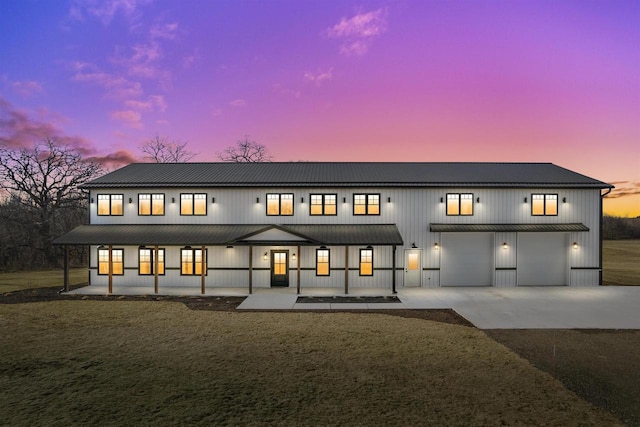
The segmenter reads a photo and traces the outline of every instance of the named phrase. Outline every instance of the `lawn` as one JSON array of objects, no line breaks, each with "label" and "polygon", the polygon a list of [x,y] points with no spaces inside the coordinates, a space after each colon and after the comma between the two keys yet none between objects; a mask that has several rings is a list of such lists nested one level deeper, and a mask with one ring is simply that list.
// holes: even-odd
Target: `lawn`
[{"label": "lawn", "polygon": [[[63,287],[63,270],[44,270],[40,271],[25,271],[8,273],[4,272],[0,273],[0,294],[11,292],[18,290],[36,288],[56,286]],[[88,282],[88,272],[86,268],[74,268],[69,270],[69,275],[70,285],[76,285]]]},{"label": "lawn", "polygon": [[603,243],[603,283],[607,285],[640,285],[640,240],[605,240]]},{"label": "lawn", "polygon": [[28,304],[0,304],[0,411],[3,424],[16,425],[126,424],[291,425],[614,425],[617,419],[581,399],[550,377],[481,332],[469,327],[377,314],[326,313],[242,313],[190,310],[180,303],[132,301],[54,301]]}]

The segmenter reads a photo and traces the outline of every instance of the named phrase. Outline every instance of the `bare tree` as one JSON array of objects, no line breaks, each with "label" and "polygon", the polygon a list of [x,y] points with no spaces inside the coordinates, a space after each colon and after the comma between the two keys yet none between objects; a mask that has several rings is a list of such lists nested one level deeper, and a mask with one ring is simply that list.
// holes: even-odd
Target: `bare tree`
[{"label": "bare tree", "polygon": [[269,153],[267,147],[252,140],[250,140],[248,135],[243,139],[236,142],[236,145],[229,147],[216,155],[222,162],[233,162],[237,163],[248,162],[271,162],[273,158]]},{"label": "bare tree", "polygon": [[[4,220],[24,224],[37,236],[24,244],[30,243],[34,252],[39,252],[43,255],[44,265],[55,265],[56,261],[55,253],[50,243],[56,235],[78,224],[69,224],[69,217],[79,218],[77,212],[86,202],[86,195],[79,189],[80,185],[100,175],[103,168],[96,162],[84,160],[77,150],[51,139],[46,139],[29,149],[10,149],[0,146],[0,188],[4,189],[10,196],[9,200],[22,207],[20,217],[4,218]],[[62,212],[70,212],[65,216]]]},{"label": "bare tree", "polygon": [[172,163],[187,162],[193,158],[197,153],[186,150],[188,142],[172,141],[167,138],[157,135],[143,144],[140,148],[143,154],[145,154],[144,158],[156,163]]}]

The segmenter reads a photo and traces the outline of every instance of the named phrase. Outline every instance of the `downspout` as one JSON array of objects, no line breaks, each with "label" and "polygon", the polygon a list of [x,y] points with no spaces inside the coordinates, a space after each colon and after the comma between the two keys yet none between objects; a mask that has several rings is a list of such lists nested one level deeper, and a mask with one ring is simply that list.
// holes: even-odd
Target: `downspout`
[{"label": "downspout", "polygon": [[602,282],[603,274],[602,270],[603,268],[603,237],[602,233],[603,225],[603,198],[611,192],[614,187],[610,187],[604,194],[600,193],[600,210],[599,223],[600,221],[599,228],[599,286],[602,286]]}]

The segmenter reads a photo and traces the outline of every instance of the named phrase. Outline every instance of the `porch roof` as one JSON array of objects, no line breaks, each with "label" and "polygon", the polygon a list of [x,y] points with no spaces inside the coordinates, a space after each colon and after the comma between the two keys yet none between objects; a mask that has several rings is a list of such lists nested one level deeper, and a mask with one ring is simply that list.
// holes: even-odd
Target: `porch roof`
[{"label": "porch roof", "polygon": [[[347,224],[329,225],[291,225],[261,224],[252,225],[242,224],[216,224],[196,225],[192,224],[170,225],[161,225],[144,224],[140,225],[81,225],[54,240],[53,245],[100,245],[104,244],[121,245],[280,245],[403,245],[403,240],[396,224],[378,224],[356,225]],[[274,229],[278,230],[285,235],[283,240],[261,240],[255,237],[259,234]],[[292,235],[290,239],[286,239],[286,234]]]},{"label": "porch roof", "polygon": [[430,231],[435,232],[576,232],[589,231],[589,228],[580,223],[567,223],[545,224],[528,224],[524,223],[514,224],[444,224],[430,223]]}]

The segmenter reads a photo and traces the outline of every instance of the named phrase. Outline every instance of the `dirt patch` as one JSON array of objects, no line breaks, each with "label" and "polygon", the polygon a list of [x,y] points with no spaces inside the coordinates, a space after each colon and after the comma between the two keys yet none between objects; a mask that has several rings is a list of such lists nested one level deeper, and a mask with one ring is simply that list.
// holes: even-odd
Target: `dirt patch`
[{"label": "dirt patch", "polygon": [[485,330],[486,334],[529,361],[536,367],[549,373],[571,390],[586,400],[612,413],[620,419],[632,426],[640,426],[640,331],[636,330]]}]

